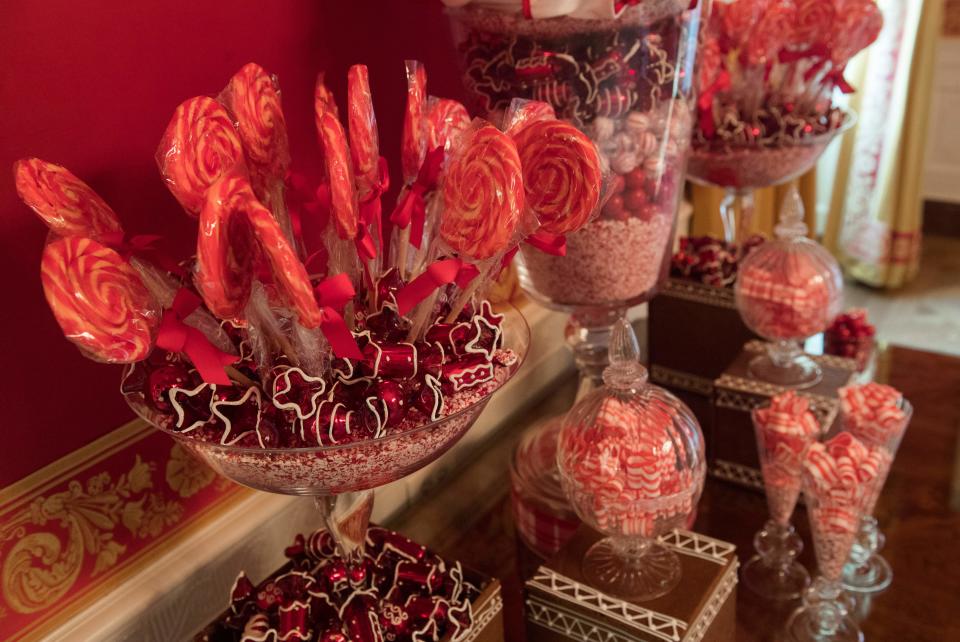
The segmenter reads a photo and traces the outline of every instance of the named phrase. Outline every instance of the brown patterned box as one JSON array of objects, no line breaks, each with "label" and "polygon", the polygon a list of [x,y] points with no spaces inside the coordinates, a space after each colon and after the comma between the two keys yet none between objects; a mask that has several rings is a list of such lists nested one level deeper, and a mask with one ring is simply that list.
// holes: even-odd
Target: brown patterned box
[{"label": "brown patterned box", "polygon": [[678,553],[682,568],[680,584],[668,594],[653,600],[637,603],[629,602],[606,595],[589,586],[583,578],[581,564],[587,549],[602,536],[584,525],[558,556],[538,569],[534,577],[527,581],[525,605],[528,639],[543,642],[728,642],[735,639],[737,562],[734,545],[689,531],[676,530],[659,539]]},{"label": "brown patterned box", "polygon": [[[750,414],[753,409],[767,403],[770,398],[789,389],[752,378],[748,372],[749,361],[766,350],[767,344],[758,340],[748,342],[721,376],[714,381],[714,396],[713,445],[708,451],[709,472],[716,477],[759,490],[763,488],[755,437]],[[823,379],[816,385],[796,392],[810,400],[811,409],[825,430],[836,420],[839,408],[837,389],[853,382],[856,375],[856,364],[854,360],[828,355],[808,355],[822,367]]]},{"label": "brown patterned box", "polygon": [[733,289],[713,287],[692,281],[672,278],[665,282],[660,293],[649,303],[648,332],[648,346],[651,381],[669,389],[690,407],[701,424],[709,453],[714,441],[712,434],[713,410],[713,381],[719,377],[738,354],[746,341],[758,338],[744,324],[735,306]]}]

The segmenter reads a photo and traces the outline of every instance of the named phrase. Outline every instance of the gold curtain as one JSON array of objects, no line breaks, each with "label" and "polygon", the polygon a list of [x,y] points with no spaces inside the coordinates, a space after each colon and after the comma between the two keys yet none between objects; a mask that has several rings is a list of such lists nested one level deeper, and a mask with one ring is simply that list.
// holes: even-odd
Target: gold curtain
[{"label": "gold curtain", "polygon": [[855,279],[877,287],[900,287],[914,277],[918,271],[921,249],[923,164],[936,46],[940,38],[943,15],[943,0],[879,0],[884,16],[884,26],[878,41],[852,63],[847,77],[859,91],[851,97],[851,107],[859,113],[858,125],[842,138],[837,173],[834,178],[824,242]]},{"label": "gold curtain", "polygon": [[[694,214],[691,223],[690,233],[695,236],[708,235],[717,238],[724,238],[723,227],[719,212],[721,202],[724,196],[724,190],[720,189],[691,185]],[[766,236],[772,236],[778,211],[790,184],[754,190],[754,211],[752,222],[747,231],[749,234],[760,233]],[[816,230],[816,203],[817,191],[816,168],[798,179],[798,188],[804,204],[806,222],[811,234]],[[739,220],[740,203],[738,198],[737,203],[737,220]]]}]

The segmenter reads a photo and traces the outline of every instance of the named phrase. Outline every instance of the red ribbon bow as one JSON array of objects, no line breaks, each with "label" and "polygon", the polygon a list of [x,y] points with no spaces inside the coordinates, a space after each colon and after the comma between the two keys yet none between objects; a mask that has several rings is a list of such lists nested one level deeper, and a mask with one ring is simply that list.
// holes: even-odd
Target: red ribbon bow
[{"label": "red ribbon bow", "polygon": [[455,283],[463,290],[480,272],[473,264],[467,263],[457,258],[437,260],[428,266],[423,273],[414,279],[400,290],[396,296],[397,305],[399,314],[406,315],[418,304],[439,288],[450,283]]},{"label": "red ribbon bow", "polygon": [[[377,248],[383,248],[382,213],[381,197],[389,188],[389,175],[387,162],[385,158],[380,156],[378,166],[379,177],[376,184],[371,186],[371,190],[359,204],[360,229],[356,241],[358,253],[365,259],[370,260],[376,258]],[[370,235],[368,229],[371,224],[373,227],[375,238]]]},{"label": "red ribbon bow", "polygon": [[542,230],[526,237],[525,242],[534,247],[548,254],[562,257],[566,255],[566,239],[564,235],[553,234]]},{"label": "red ribbon bow", "polygon": [[341,308],[355,296],[355,291],[349,277],[345,274],[338,274],[324,280],[315,286],[314,291],[316,299],[321,310],[321,319],[320,328],[337,357],[361,360],[363,355],[344,319],[336,308]]},{"label": "red ribbon bow", "polygon": [[194,292],[182,287],[177,293],[170,308],[164,311],[156,342],[157,346],[168,351],[185,353],[194,365],[203,380],[208,383],[229,386],[232,382],[223,367],[238,361],[238,357],[222,351],[212,344],[208,338],[199,330],[186,324],[185,320],[201,303],[201,299]]},{"label": "red ribbon bow", "polygon": [[104,233],[101,239],[104,244],[115,251],[128,261],[133,256],[141,258],[154,264],[166,271],[181,277],[186,276],[183,269],[172,257],[156,248],[157,243],[163,238],[159,235],[136,235],[127,239],[121,231]]},{"label": "red ribbon bow", "polygon": [[424,195],[436,188],[444,157],[444,151],[442,147],[438,147],[428,152],[415,180],[401,197],[390,217],[391,222],[399,227],[404,228],[411,224],[411,244],[418,249],[421,247],[425,217],[425,206]]}]

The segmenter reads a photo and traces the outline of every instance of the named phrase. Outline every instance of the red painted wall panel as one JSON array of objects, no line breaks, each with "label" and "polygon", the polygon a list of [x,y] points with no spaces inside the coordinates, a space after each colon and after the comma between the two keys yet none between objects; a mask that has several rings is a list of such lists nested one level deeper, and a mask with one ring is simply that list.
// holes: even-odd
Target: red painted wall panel
[{"label": "red painted wall panel", "polygon": [[0,213],[0,273],[4,280],[0,322],[3,370],[0,374],[0,408],[3,412],[0,478],[1,488],[117,427],[132,417],[117,392],[120,367],[91,363],[65,340],[45,304],[39,280],[39,260],[46,231],[16,196],[9,169],[17,158],[34,155],[66,166],[96,189],[119,213],[129,233],[158,233],[175,240],[177,253],[185,255],[193,244],[195,227],[161,183],[152,156],[175,105],[194,94],[216,94],[240,65],[255,60],[280,77],[295,167],[316,173],[318,159],[312,120],[312,88],[317,70],[326,69],[332,89],[343,103],[346,67],[358,61],[369,65],[384,152],[395,168],[405,88],[402,60],[412,56],[426,62],[432,94],[462,97],[446,22],[439,0],[246,0],[139,0],[135,1],[5,0],[0,11]]}]

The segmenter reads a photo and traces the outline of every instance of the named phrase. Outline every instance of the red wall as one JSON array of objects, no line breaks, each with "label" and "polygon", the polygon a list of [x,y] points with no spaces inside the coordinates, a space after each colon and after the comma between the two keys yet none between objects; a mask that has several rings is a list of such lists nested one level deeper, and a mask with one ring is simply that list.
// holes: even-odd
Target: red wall
[{"label": "red wall", "polygon": [[405,90],[403,59],[415,57],[427,63],[431,94],[462,97],[446,22],[438,0],[232,0],[43,1],[4,0],[0,13],[0,115],[0,212],[0,274],[5,278],[0,327],[4,355],[0,384],[0,407],[3,413],[0,488],[106,433],[133,417],[118,394],[119,367],[91,363],[63,338],[44,301],[39,281],[39,261],[46,229],[17,198],[8,168],[20,157],[35,156],[64,165],[93,186],[116,209],[129,233],[156,232],[176,241],[176,249],[185,255],[193,244],[195,227],[159,180],[153,158],[157,143],[176,104],[193,95],[218,93],[233,72],[248,61],[256,61],[280,78],[295,167],[316,171],[317,157],[312,119],[312,91],[316,73],[323,68],[342,106],[348,65],[369,64],[384,153],[395,168]]}]

